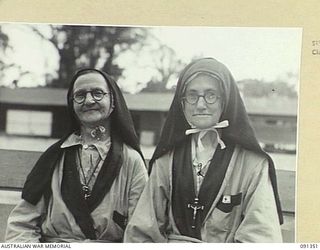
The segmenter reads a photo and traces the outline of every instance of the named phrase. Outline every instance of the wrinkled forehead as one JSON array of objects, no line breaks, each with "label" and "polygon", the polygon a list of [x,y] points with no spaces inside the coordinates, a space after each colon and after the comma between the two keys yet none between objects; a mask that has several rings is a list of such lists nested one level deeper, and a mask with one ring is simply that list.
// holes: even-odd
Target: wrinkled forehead
[{"label": "wrinkled forehead", "polygon": [[81,75],[75,80],[73,88],[73,92],[80,90],[89,90],[97,88],[107,91],[109,90],[108,84],[107,83],[105,79],[100,73],[96,72],[89,72]]},{"label": "wrinkled forehead", "polygon": [[224,78],[226,74],[227,75],[229,74],[229,70],[223,64],[212,58],[204,58],[193,62],[188,65],[186,69],[183,73],[182,79],[182,82],[186,82],[189,78],[198,72],[206,72],[215,75],[219,78]]},{"label": "wrinkled forehead", "polygon": [[220,79],[209,73],[205,72],[198,72],[188,78],[184,85],[183,94],[187,91],[212,90],[216,92],[221,93],[222,91],[221,86]]},{"label": "wrinkled forehead", "polygon": [[179,82],[179,86],[177,86],[178,93],[177,94],[181,97],[184,93],[186,86],[188,82],[199,74],[207,74],[219,81],[221,94],[224,98],[223,98],[225,103],[228,103],[230,88],[233,83],[233,78],[231,73],[225,65],[216,60],[212,58],[202,58],[191,63],[187,66],[180,76]]}]

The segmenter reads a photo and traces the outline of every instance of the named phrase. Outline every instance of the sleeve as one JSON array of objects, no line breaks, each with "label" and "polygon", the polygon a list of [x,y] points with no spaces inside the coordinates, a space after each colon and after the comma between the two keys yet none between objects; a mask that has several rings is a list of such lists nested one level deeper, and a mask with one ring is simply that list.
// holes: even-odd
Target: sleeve
[{"label": "sleeve", "polygon": [[268,164],[267,160],[263,160],[259,165],[255,167],[255,171],[252,175],[244,201],[243,219],[235,234],[235,242],[259,242],[263,243],[282,242],[282,236],[276,206],[273,189],[271,183],[268,171]]},{"label": "sleeve", "polygon": [[43,197],[36,206],[22,199],[17,205],[11,212],[9,216],[6,231],[5,242],[13,242],[17,243],[19,242],[28,243],[35,243],[40,242],[41,236],[41,226],[40,224],[45,213],[45,205]]},{"label": "sleeve", "polygon": [[128,220],[130,220],[135,209],[138,201],[143,190],[146,184],[148,177],[147,171],[144,163],[141,157],[139,156],[138,156],[133,165],[133,170],[131,184],[129,193],[128,212]]},{"label": "sleeve", "polygon": [[166,227],[168,223],[168,216],[167,211],[169,188],[169,176],[165,174],[164,170],[166,166],[159,165],[160,159],[155,162],[149,179],[141,195],[131,220],[130,220],[125,232],[124,238],[124,242],[155,242],[160,243],[168,241],[165,232]]}]

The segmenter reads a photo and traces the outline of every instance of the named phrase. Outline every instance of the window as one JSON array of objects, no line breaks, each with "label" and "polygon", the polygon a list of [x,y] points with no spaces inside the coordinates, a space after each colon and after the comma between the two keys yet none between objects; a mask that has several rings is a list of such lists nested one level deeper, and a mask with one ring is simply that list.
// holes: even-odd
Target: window
[{"label": "window", "polygon": [[49,111],[43,111],[21,110],[7,110],[7,116],[6,133],[13,135],[23,135],[44,136],[51,136],[52,117],[52,113]]}]

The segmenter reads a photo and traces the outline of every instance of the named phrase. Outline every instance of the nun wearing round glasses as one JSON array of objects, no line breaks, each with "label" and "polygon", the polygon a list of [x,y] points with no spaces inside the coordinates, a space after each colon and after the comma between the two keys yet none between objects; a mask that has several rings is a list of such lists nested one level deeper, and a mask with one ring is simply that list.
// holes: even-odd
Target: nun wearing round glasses
[{"label": "nun wearing round glasses", "polygon": [[150,162],[150,178],[141,196],[134,214],[126,230],[124,242],[282,242],[280,225],[283,221],[277,188],[275,170],[272,160],[260,147],[256,138],[235,82],[230,72],[224,65],[212,58],[203,58],[188,65],[181,74],[179,78],[175,95],[158,145]]},{"label": "nun wearing round glasses", "polygon": [[81,242],[86,241],[109,242],[121,242],[127,222],[131,217],[147,179],[147,172],[134,129],[132,120],[120,90],[113,79],[105,73],[95,69],[85,69],[76,73],[71,82],[68,94],[68,107],[72,120],[71,132],[44,152],[27,178],[22,194],[22,200],[12,212],[8,220],[6,242]]}]

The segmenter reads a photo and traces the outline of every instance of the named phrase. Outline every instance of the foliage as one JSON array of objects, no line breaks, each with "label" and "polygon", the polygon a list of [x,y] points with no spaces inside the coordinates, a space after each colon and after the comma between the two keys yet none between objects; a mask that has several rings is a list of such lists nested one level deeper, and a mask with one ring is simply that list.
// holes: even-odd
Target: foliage
[{"label": "foliage", "polygon": [[[7,60],[6,59],[6,55],[8,51],[14,49],[10,46],[9,41],[9,36],[5,33],[2,30],[1,25],[0,28],[0,78],[1,80],[4,76],[7,70],[15,70],[19,72],[20,76],[22,76],[29,73],[28,71],[24,71],[20,66],[13,63]],[[16,85],[18,83],[15,81],[13,81],[12,85]]]},{"label": "foliage", "polygon": [[168,84],[173,81],[175,81],[182,69],[184,68],[185,64],[182,60],[177,57],[175,51],[171,48],[164,44],[158,41],[158,46],[150,52],[152,57],[155,72],[155,76],[148,82],[146,86],[141,92],[174,92],[174,87],[168,88]]},{"label": "foliage", "polygon": [[1,25],[0,27],[0,49],[1,51],[5,51],[9,46],[9,39],[8,35],[3,32],[1,28]]},{"label": "foliage", "polygon": [[247,79],[237,82],[237,83],[242,94],[247,97],[261,97],[280,96],[284,96],[292,98],[296,98],[297,97],[297,93],[295,89],[294,90],[294,85],[290,85],[287,81],[281,80],[271,82],[267,82],[262,80],[252,79]]},{"label": "foliage", "polygon": [[[184,62],[178,57],[173,49],[163,42],[152,32],[152,28],[134,27],[94,26],[33,24],[29,25],[14,25],[18,27],[47,45],[55,52],[56,57],[54,59],[49,52],[45,60],[55,61],[55,67],[52,72],[48,72],[48,66],[44,71],[42,80],[48,87],[66,88],[75,71],[81,68],[90,67],[101,69],[107,72],[115,78],[124,92],[131,87],[132,92],[142,90],[142,92],[166,92],[173,91],[170,87],[175,85],[179,74],[185,66]],[[297,76],[291,76],[287,75],[287,79],[268,82],[262,80],[250,79],[239,81],[238,85],[244,96],[253,97],[267,97],[273,95],[296,97],[298,92],[294,89],[297,84],[289,84],[290,79],[298,82]],[[16,48],[10,45],[11,37],[4,33],[0,24],[0,79],[4,78],[8,71],[14,70],[17,77],[11,79],[12,87],[16,87],[24,76],[34,74],[19,64],[9,60],[8,51],[13,52]],[[23,46],[31,46],[37,51],[43,52],[28,41]],[[35,84],[40,81],[36,78],[33,79],[29,77],[27,80]]]},{"label": "foliage", "polygon": [[[42,41],[43,46],[53,49],[57,57],[50,57],[50,54],[43,56],[47,58],[43,61],[50,60],[50,64],[55,61],[58,67],[52,71],[43,71],[46,86],[58,88],[67,88],[71,78],[78,69],[89,67],[101,69],[107,72],[117,80],[124,80],[122,85],[123,91],[131,88],[135,86],[137,92],[145,87],[145,91],[153,91],[157,92],[168,91],[167,86],[169,81],[177,75],[184,65],[181,60],[177,57],[174,50],[165,44],[152,33],[152,28],[134,27],[89,26],[67,25],[32,24],[30,25],[20,25],[12,26],[13,29],[18,29],[26,35],[37,38],[37,41]],[[23,68],[17,62],[14,67],[19,68],[14,81],[14,86],[19,86],[19,82],[24,74],[33,72],[23,72]],[[10,38],[5,34],[0,32],[1,44],[4,50],[9,46]],[[36,46],[30,43],[31,40],[27,40],[29,46]],[[18,48],[13,47],[12,52]]]},{"label": "foliage", "polygon": [[60,57],[58,77],[48,84],[52,87],[67,87],[70,78],[76,70],[86,67],[92,67],[100,69],[107,72],[116,79],[121,75],[123,69],[116,64],[114,62],[117,56],[125,50],[130,50],[132,46],[138,43],[142,43],[147,35],[147,30],[143,28],[117,27],[99,26],[68,26],[64,25],[60,26],[54,25],[50,25],[52,30],[52,37],[50,38],[45,37],[36,27],[30,26],[33,32],[52,43],[56,48]]}]

